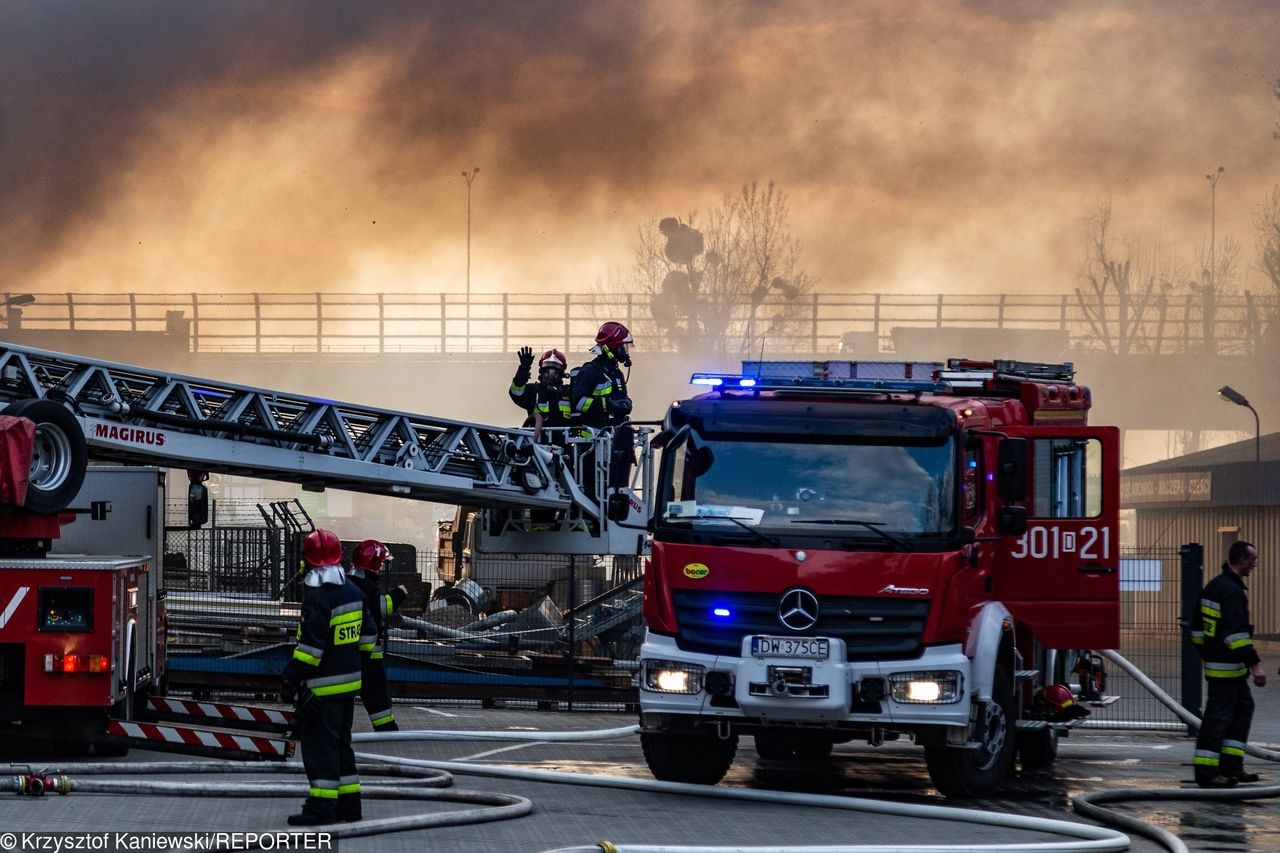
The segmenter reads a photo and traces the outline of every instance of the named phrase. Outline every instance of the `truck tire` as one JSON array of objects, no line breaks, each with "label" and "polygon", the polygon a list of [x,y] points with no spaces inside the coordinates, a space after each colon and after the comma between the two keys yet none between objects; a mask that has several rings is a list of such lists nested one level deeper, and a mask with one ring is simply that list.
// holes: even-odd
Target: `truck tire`
[{"label": "truck tire", "polygon": [[939,792],[948,797],[967,798],[988,796],[998,790],[1012,767],[1016,750],[1016,731],[1015,707],[1011,674],[1001,666],[996,672],[993,687],[993,701],[986,706],[982,729],[982,746],[977,749],[969,749],[941,746],[925,746],[926,763],[932,780]]},{"label": "truck tire", "polygon": [[4,410],[5,415],[28,418],[36,424],[29,480],[24,507],[31,512],[46,515],[61,512],[75,499],[83,483],[88,463],[87,445],[78,420],[64,405],[48,400],[28,399],[13,403]]},{"label": "truck tire", "polygon": [[834,744],[830,738],[822,735],[805,733],[796,736],[794,747],[796,758],[801,761],[816,763],[827,761],[831,756]]},{"label": "truck tire", "polygon": [[1056,730],[1046,726],[1045,730],[1020,732],[1017,738],[1017,744],[1020,763],[1023,771],[1039,769],[1051,766],[1057,757],[1059,735]]},{"label": "truck tire", "polygon": [[651,773],[657,780],[710,785],[717,784],[729,770],[737,750],[738,736],[734,734],[723,740],[714,735],[687,735],[662,732],[641,732],[642,750]]},{"label": "truck tire", "polygon": [[787,733],[776,731],[762,731],[754,734],[755,749],[760,758],[767,760],[781,761],[793,759],[795,755],[795,745]]}]

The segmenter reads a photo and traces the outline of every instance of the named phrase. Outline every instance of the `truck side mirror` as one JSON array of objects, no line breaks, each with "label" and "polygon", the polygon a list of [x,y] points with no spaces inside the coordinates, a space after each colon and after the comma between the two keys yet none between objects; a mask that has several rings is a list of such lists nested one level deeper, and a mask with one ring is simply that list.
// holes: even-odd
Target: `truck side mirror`
[{"label": "truck side mirror", "polygon": [[669,447],[673,449],[679,446],[687,439],[691,431],[691,427],[687,424],[682,426],[677,430],[673,431],[669,428],[665,428],[654,437],[650,444],[653,449],[661,449]]},{"label": "truck side mirror", "polygon": [[999,498],[1006,502],[1024,502],[1027,497],[1026,479],[1027,473],[1027,441],[1022,438],[1011,438],[1007,437],[1000,440],[998,447],[997,462],[997,482]]},{"label": "truck side mirror", "polygon": [[996,531],[1002,535],[1023,535],[1027,529],[1027,512],[1024,507],[1012,506],[1004,506],[996,510]]},{"label": "truck side mirror", "polygon": [[629,515],[629,507],[628,496],[620,492],[616,492],[607,496],[606,503],[606,516],[610,521],[617,522],[625,521]]},{"label": "truck side mirror", "polygon": [[202,482],[191,482],[188,488],[188,527],[192,529],[203,527],[209,521],[209,501],[207,488]]}]

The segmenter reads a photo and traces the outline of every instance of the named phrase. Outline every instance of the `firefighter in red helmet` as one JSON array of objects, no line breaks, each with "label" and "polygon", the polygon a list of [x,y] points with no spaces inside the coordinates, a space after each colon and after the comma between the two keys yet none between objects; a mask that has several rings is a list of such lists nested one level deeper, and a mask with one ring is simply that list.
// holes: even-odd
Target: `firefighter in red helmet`
[{"label": "firefighter in red helmet", "polygon": [[309,782],[309,794],[300,813],[289,817],[289,825],[309,826],[361,820],[360,784],[351,743],[355,695],[361,690],[363,661],[376,647],[375,623],[361,591],[348,580],[342,568],[342,544],[332,531],[317,529],[303,539],[305,593],[302,602],[296,645],[284,672],[281,700],[295,705],[294,730],[302,749],[304,766]]},{"label": "firefighter in red helmet", "polygon": [[366,539],[356,546],[352,555],[352,567],[348,576],[361,591],[375,623],[374,632],[377,637],[375,648],[363,662],[361,700],[375,731],[398,731],[392,708],[391,698],[384,660],[386,641],[385,622],[407,597],[407,589],[402,584],[387,593],[382,593],[379,584],[380,573],[385,562],[392,559],[389,548],[378,540]]},{"label": "firefighter in red helmet", "polygon": [[570,420],[570,409],[569,390],[564,384],[564,377],[568,359],[559,350],[553,348],[544,352],[538,361],[539,371],[537,382],[530,382],[530,372],[533,361],[533,350],[527,346],[518,351],[520,362],[509,390],[509,395],[514,403],[526,411],[527,417],[522,426],[535,428],[535,439],[563,443]]},{"label": "firefighter in red helmet", "polygon": [[572,410],[580,425],[591,435],[604,428],[613,428],[613,439],[609,484],[616,487],[626,486],[634,460],[634,432],[629,423],[632,405],[622,367],[631,367],[630,349],[634,341],[626,326],[616,321],[608,321],[599,328],[592,351],[596,357],[583,365],[574,376],[571,387]]}]

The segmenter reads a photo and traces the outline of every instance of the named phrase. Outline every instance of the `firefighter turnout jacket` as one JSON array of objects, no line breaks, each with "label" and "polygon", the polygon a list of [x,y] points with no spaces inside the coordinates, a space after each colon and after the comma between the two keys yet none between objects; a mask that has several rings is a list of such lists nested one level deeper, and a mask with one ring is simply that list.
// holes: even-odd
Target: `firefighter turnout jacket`
[{"label": "firefighter turnout jacket", "polygon": [[377,576],[362,569],[356,568],[348,576],[362,593],[368,606],[374,625],[372,633],[376,636],[376,644],[371,654],[372,659],[379,660],[384,657],[385,645],[385,632],[387,620],[407,597],[406,591],[398,587],[387,593],[382,593],[378,586]]},{"label": "firefighter turnout jacket", "polygon": [[541,415],[543,428],[560,428],[569,426],[571,414],[568,386],[558,382],[551,385],[540,380],[519,382],[521,377],[517,374],[509,390],[509,396],[516,405],[525,410],[528,416],[524,426],[533,426],[535,414]]},{"label": "firefighter turnout jacket", "polygon": [[607,355],[600,355],[577,370],[572,380],[571,391],[573,411],[582,426],[587,427],[615,426],[626,420],[631,411],[631,404],[624,376],[616,361]]},{"label": "firefighter turnout jacket", "polygon": [[362,591],[347,579],[340,566],[310,570],[319,573],[322,580],[318,586],[309,585],[301,606],[301,618],[297,631],[297,644],[284,672],[286,681],[303,684],[318,697],[356,693],[361,689],[362,657],[373,652],[377,641],[376,623]]},{"label": "firefighter turnout jacket", "polygon": [[1253,643],[1246,587],[1243,580],[1224,564],[1223,572],[1204,587],[1191,636],[1203,659],[1206,678],[1243,678],[1248,674],[1249,668],[1261,662]]}]

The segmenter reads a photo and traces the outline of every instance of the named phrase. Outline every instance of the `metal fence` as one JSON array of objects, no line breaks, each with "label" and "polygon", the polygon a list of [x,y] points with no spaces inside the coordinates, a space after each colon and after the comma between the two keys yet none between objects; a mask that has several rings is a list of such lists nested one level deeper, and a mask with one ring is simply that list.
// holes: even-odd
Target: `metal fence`
[{"label": "metal fence", "polygon": [[[641,640],[641,564],[638,558],[598,558],[570,555],[477,556],[460,565],[452,552],[420,551],[411,546],[390,543],[394,558],[382,572],[386,589],[404,584],[410,594],[387,633],[386,662],[396,697],[464,698],[493,703],[506,699],[530,699],[551,704],[598,701],[634,702],[633,676]],[[280,673],[289,656],[300,611],[297,533],[278,528],[227,526],[197,530],[173,529],[167,534],[164,573],[170,686],[200,694],[238,692],[267,695],[277,690]]]},{"label": "metal fence", "polygon": [[[1121,552],[1121,653],[1175,699],[1182,695],[1183,632],[1181,627],[1182,601],[1181,559],[1179,548],[1124,548]],[[1185,729],[1185,724],[1126,673],[1110,667],[1107,672],[1107,693],[1121,697],[1115,703],[1094,712],[1085,727],[1117,727]]]},{"label": "metal fence", "polygon": [[[123,331],[186,337],[193,352],[508,352],[532,339],[575,352],[587,350],[602,319],[621,319],[639,337],[653,342],[663,339],[649,298],[643,294],[567,293],[553,296],[531,293],[472,294],[452,293],[259,293],[113,294],[68,292],[38,294],[35,303],[8,309],[8,330]],[[1142,301],[1111,296],[1099,300],[1071,294],[970,294],[810,293],[789,301],[772,296],[757,304],[748,300],[723,306],[725,328],[742,330],[754,351],[767,334],[769,352],[826,353],[853,351],[862,358],[910,345],[909,332],[922,329],[1001,330],[1059,337],[1065,348],[1135,354],[1177,354],[1249,355],[1260,351],[1280,318],[1280,297],[1246,294],[1171,296]],[[786,318],[779,327],[771,318]]]}]

